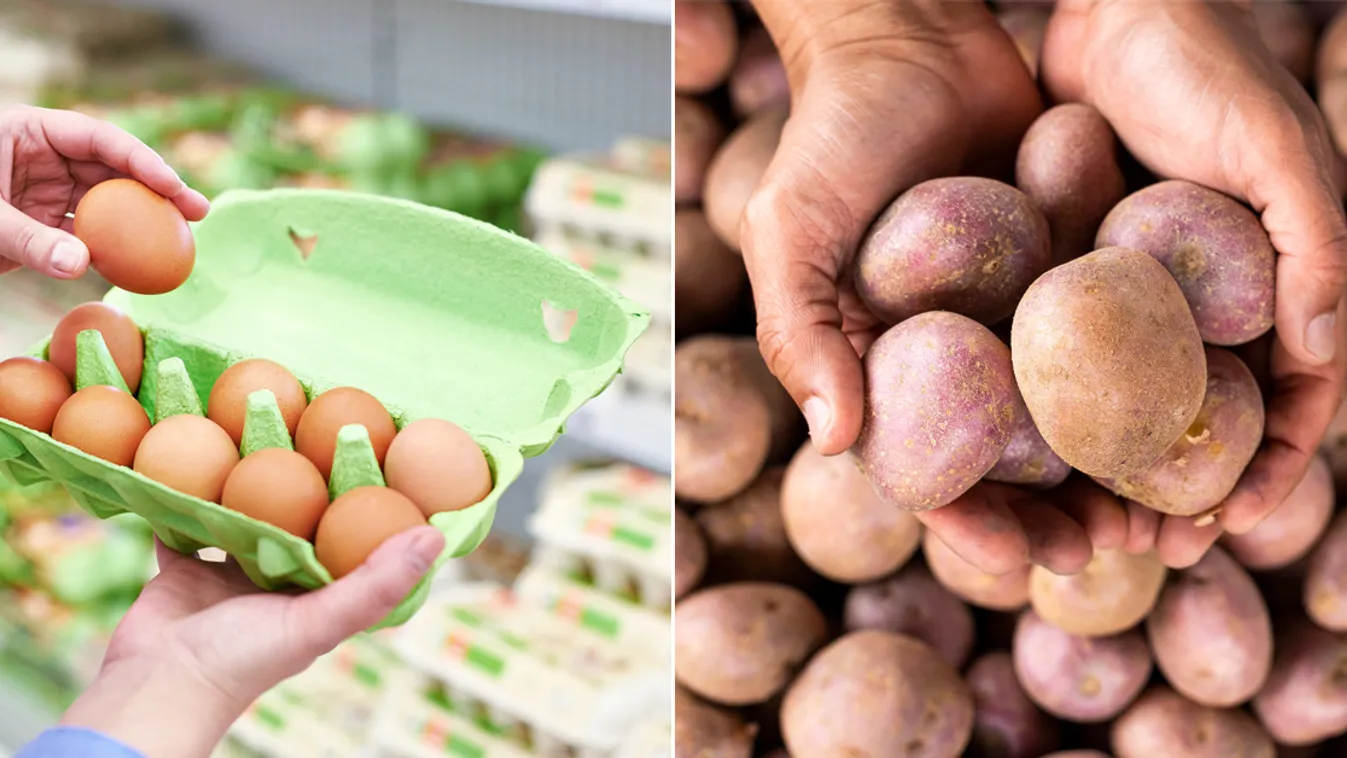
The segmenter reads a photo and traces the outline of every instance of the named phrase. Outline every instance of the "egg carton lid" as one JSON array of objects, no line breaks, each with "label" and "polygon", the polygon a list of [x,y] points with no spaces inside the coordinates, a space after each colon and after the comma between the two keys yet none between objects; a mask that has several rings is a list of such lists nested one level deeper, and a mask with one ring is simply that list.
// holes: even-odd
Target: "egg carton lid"
[{"label": "egg carton lid", "polygon": [[466,585],[453,597],[439,598],[398,632],[398,651],[411,666],[572,745],[612,749],[634,720],[668,697],[670,682],[667,661],[655,662],[642,652],[611,643],[599,643],[546,613],[519,602],[508,588],[490,585]]},{"label": "egg carton lid", "polygon": [[520,601],[541,609],[599,639],[640,650],[652,661],[668,661],[672,650],[672,620],[670,616],[602,591],[574,579],[546,565],[532,564],[519,576],[513,590]]},{"label": "egg carton lid", "polygon": [[673,235],[670,213],[673,197],[668,180],[658,181],[622,172],[591,159],[564,156],[550,159],[539,167],[525,196],[524,209],[539,227],[554,224],[583,228],[595,234],[642,240],[665,250],[671,246]]},{"label": "egg carton lid", "polygon": [[591,468],[575,466],[556,470],[543,485],[540,505],[530,521],[530,532],[540,541],[598,560],[615,560],[647,575],[670,578],[673,546],[672,517],[672,491],[669,478],[625,463]]}]

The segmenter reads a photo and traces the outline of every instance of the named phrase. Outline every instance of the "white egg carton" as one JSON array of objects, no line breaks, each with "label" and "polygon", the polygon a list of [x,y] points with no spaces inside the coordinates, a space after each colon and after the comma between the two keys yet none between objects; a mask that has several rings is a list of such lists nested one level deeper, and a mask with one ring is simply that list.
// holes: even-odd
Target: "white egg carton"
[{"label": "white egg carton", "polygon": [[670,265],[667,259],[641,255],[630,250],[613,246],[575,226],[539,224],[534,234],[534,240],[547,250],[585,269],[629,298],[649,309],[652,315],[652,329],[655,324],[671,324],[673,320]]},{"label": "white egg carton", "polygon": [[666,712],[665,718],[645,721],[637,727],[614,755],[613,758],[673,758],[672,746],[673,740],[673,727]]},{"label": "white egg carton", "polygon": [[573,466],[555,471],[544,485],[542,499],[530,523],[530,530],[538,542],[533,561],[555,573],[579,578],[605,593],[637,600],[643,607],[666,614],[672,601],[671,594],[673,542],[671,505],[672,491],[669,478],[624,463],[598,467]]},{"label": "white egg carton", "polygon": [[672,165],[672,147],[670,141],[641,137],[626,137],[618,140],[614,145],[611,155],[611,161],[620,170],[647,176],[655,180],[668,182],[671,177]]},{"label": "white egg carton", "polygon": [[541,609],[587,633],[600,639],[642,651],[653,660],[669,660],[671,653],[671,619],[667,609],[655,610],[602,591],[571,576],[559,573],[542,564],[531,564],[518,579],[513,590],[520,601]]},{"label": "white egg carton", "polygon": [[550,751],[563,745],[573,751],[612,751],[629,730],[632,723],[667,699],[670,679],[667,660],[651,660],[647,654],[597,639],[541,610],[520,602],[511,590],[495,584],[464,585],[445,597],[433,598],[395,637],[397,650],[408,664],[445,684],[455,702],[482,709],[496,725],[522,724],[535,748]]},{"label": "white egg carton", "polygon": [[536,230],[567,229],[569,234],[582,235],[602,243],[607,248],[624,250],[643,257],[664,262],[666,277],[671,256],[673,231],[670,210],[673,200],[669,179],[625,170],[609,155],[578,155],[552,158],[537,169],[525,198],[524,209]]},{"label": "white egg carton", "polygon": [[45,86],[48,82],[77,80],[86,69],[85,59],[72,46],[61,40],[40,38],[0,21],[0,49],[5,52],[0,58],[0,106],[19,104],[33,104]]},{"label": "white egg carton", "polygon": [[626,356],[623,372],[616,384],[622,391],[640,398],[647,398],[660,403],[667,408],[672,408],[672,366],[673,344],[672,327],[666,323],[654,324],[635,341]]}]

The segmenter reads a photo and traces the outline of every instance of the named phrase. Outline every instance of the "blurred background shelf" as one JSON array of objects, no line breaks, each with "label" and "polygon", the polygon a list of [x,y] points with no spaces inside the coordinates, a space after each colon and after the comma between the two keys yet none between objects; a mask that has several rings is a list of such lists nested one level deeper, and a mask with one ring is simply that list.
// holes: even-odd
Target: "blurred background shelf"
[{"label": "blurred background shelf", "polygon": [[652,0],[466,0],[480,4],[513,7],[559,13],[574,14],[604,18],[627,20],[666,25],[671,22],[671,3],[666,1]]},{"label": "blurred background shelf", "polygon": [[22,746],[33,739],[42,731],[55,725],[59,717],[58,713],[41,705],[34,696],[12,679],[0,674],[0,758],[6,758],[16,752]]}]

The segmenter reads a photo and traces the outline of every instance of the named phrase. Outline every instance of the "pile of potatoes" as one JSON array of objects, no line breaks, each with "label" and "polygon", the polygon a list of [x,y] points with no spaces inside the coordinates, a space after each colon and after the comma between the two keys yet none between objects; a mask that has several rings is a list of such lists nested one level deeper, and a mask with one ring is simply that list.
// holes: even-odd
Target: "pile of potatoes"
[{"label": "pile of potatoes", "polygon": [[[784,69],[747,3],[676,2],[677,307],[675,485],[677,495],[676,758],[1297,758],[1347,756],[1347,511],[1336,511],[1335,488],[1347,487],[1347,409],[1339,415],[1309,473],[1279,509],[1247,535],[1227,535],[1191,568],[1169,571],[1152,552],[1098,551],[1083,572],[1067,577],[1030,565],[999,575],[986,574],[921,526],[916,514],[946,505],[981,480],[1049,490],[1087,477],[1127,499],[1171,515],[1209,520],[1252,458],[1263,435],[1266,347],[1273,324],[1275,253],[1255,214],[1233,198],[1190,182],[1153,180],[1124,154],[1105,119],[1084,104],[1053,106],[1024,135],[1014,177],[949,177],[918,184],[893,201],[860,244],[853,272],[858,295],[892,326],[866,353],[866,423],[850,455],[824,458],[806,440],[802,417],[758,354],[738,236],[739,216],[773,154],[790,107]],[[1316,81],[1329,126],[1347,136],[1347,14],[1318,36],[1320,8],[1268,1],[1254,6],[1265,42],[1300,80]],[[1046,15],[1042,8],[1019,6],[1000,14],[1033,71]]]}]

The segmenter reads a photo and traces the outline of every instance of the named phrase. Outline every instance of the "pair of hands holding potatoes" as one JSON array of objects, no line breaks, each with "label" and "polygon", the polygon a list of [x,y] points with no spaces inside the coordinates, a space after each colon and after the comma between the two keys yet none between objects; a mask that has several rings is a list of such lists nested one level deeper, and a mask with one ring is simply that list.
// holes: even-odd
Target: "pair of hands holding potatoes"
[{"label": "pair of hands holding potatoes", "polygon": [[[1158,176],[1189,180],[1238,197],[1257,212],[1277,252],[1275,332],[1265,370],[1272,379],[1263,444],[1212,524],[1162,514],[1118,499],[1079,475],[1048,494],[983,482],[949,505],[916,515],[965,560],[999,574],[1030,561],[1064,574],[1080,571],[1095,549],[1157,550],[1164,563],[1180,568],[1195,563],[1223,532],[1246,533],[1277,507],[1300,481],[1342,399],[1345,369],[1338,318],[1347,277],[1347,225],[1331,173],[1334,150],[1313,101],[1260,41],[1247,6],[1237,3],[1137,2],[1129,0],[1059,0],[1047,29],[1039,64],[1041,84],[1053,102],[1087,102],[1106,118],[1131,154]],[[755,7],[786,64],[793,105],[778,150],[743,214],[739,233],[757,307],[759,343],[769,366],[805,413],[814,443],[824,455],[844,452],[861,431],[864,392],[861,355],[886,327],[856,296],[850,269],[858,245],[880,211],[903,190],[932,177],[961,174],[1008,175],[1021,137],[1044,108],[1040,90],[1010,38],[983,4],[973,2],[840,0],[826,3],[755,0]]]}]

